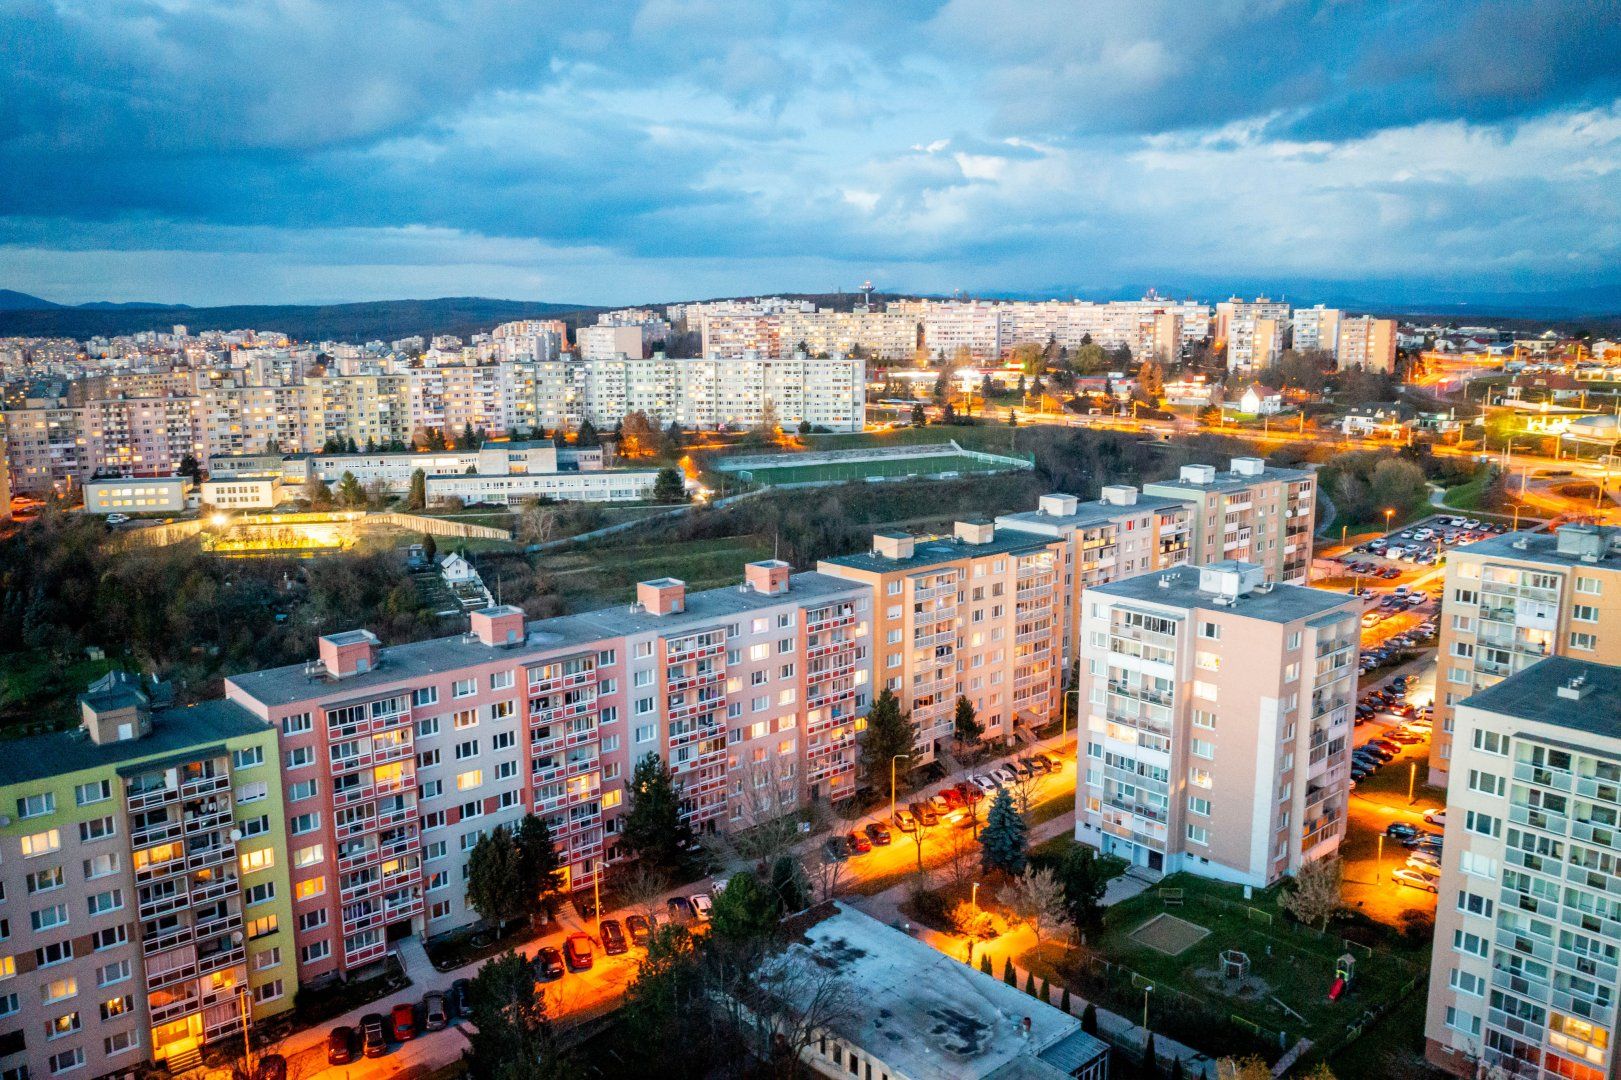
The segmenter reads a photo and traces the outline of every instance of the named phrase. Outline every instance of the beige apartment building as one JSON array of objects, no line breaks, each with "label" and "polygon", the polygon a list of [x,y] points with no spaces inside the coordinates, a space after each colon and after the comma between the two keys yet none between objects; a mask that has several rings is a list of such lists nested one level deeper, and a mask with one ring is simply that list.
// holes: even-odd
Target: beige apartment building
[{"label": "beige apartment building", "polygon": [[1178,480],[1144,484],[1143,495],[1181,499],[1189,504],[1192,533],[1188,561],[1199,566],[1225,561],[1239,561],[1263,566],[1269,580],[1298,585],[1308,584],[1315,522],[1316,477],[1310,470],[1277,468],[1256,457],[1234,457],[1225,473],[1209,465],[1183,465]]},{"label": "beige apartment building", "polygon": [[1448,784],[1457,703],[1552,654],[1606,664],[1621,664],[1621,569],[1621,528],[1567,524],[1556,533],[1511,533],[1464,546],[1449,553],[1440,621],[1436,705],[1439,722],[1434,735],[1429,782],[1440,787]]},{"label": "beige apartment building", "polygon": [[1090,588],[1084,593],[1084,643],[1079,685],[1083,771],[1077,786],[1076,839],[1155,872],[1188,872],[1236,883],[1265,886],[1336,850],[1345,832],[1350,748],[1358,664],[1360,601],[1345,594],[1269,582],[1267,569],[1251,563],[1224,562],[1202,567],[1183,566]]},{"label": "beige apartment building", "polygon": [[871,589],[874,687],[888,687],[911,715],[921,753],[914,765],[928,763],[953,735],[956,699],[963,695],[972,702],[988,739],[1011,738],[1017,726],[1036,727],[1046,723],[1058,708],[1065,603],[1061,586],[1065,562],[1065,541],[996,527],[987,521],[957,522],[954,535],[917,537],[903,532],[877,531],[869,553],[820,561],[818,573],[861,583]]},{"label": "beige apartment building", "polygon": [[1621,706],[1621,668],[1555,655],[1462,700],[1455,709],[1454,748],[1426,1019],[1426,1052],[1431,1063],[1461,1077],[1500,1076],[1552,1080],[1606,1080],[1616,1075],[1615,1041],[1621,968]]},{"label": "beige apartment building", "polygon": [[1370,316],[1344,317],[1339,323],[1336,351],[1336,366],[1340,371],[1357,366],[1372,371],[1390,372],[1394,370],[1397,345],[1397,325],[1395,320],[1374,318]]},{"label": "beige apartment building", "polygon": [[1064,659],[1065,669],[1081,654],[1080,622],[1083,591],[1089,587],[1188,562],[1191,508],[1183,498],[1145,497],[1132,485],[1103,486],[1098,500],[1083,503],[1074,496],[1060,493],[1040,497],[1037,510],[999,516],[995,522],[997,529],[1062,539],[1065,545],[1062,584],[1065,626]]}]

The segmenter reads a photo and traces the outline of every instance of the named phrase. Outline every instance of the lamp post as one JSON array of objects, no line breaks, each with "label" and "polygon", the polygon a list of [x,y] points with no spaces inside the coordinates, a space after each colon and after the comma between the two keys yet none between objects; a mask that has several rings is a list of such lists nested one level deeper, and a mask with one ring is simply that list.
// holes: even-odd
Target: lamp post
[{"label": "lamp post", "polygon": [[593,887],[596,937],[600,943],[601,937],[601,917],[600,882],[602,870],[600,858],[593,860]]},{"label": "lamp post", "polygon": [[977,882],[972,882],[971,900],[971,904],[976,910],[978,909],[977,900],[977,891],[981,883]]},{"label": "lamp post", "polygon": [[1380,833],[1377,837],[1376,866],[1376,883],[1382,882],[1382,852],[1383,848],[1384,834]]},{"label": "lamp post", "polygon": [[1394,510],[1393,508],[1386,508],[1384,512],[1386,524],[1386,533],[1390,531]]},{"label": "lamp post", "polygon": [[1062,746],[1067,736],[1067,721],[1068,703],[1072,695],[1078,701],[1080,687],[1062,692],[1061,707],[1061,730],[1060,745]]},{"label": "lamp post", "polygon": [[891,810],[890,821],[893,825],[895,819],[896,781],[896,773],[895,766],[897,761],[904,758],[909,760],[913,755],[905,754],[893,756],[891,760]]},{"label": "lamp post", "polygon": [[1145,1047],[1151,1035],[1149,1028],[1149,996],[1155,987],[1151,984],[1144,987],[1143,1012],[1143,1017],[1142,1024],[1145,1035]]},{"label": "lamp post", "polygon": [[1416,768],[1417,764],[1416,759],[1410,762],[1409,793],[1409,805],[1413,805],[1416,801],[1415,796],[1416,774]]}]

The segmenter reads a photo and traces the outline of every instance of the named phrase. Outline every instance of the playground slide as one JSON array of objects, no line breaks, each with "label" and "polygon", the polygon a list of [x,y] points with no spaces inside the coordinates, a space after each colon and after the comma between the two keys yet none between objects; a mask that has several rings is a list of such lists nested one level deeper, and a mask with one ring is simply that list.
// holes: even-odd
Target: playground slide
[{"label": "playground slide", "polygon": [[1329,1001],[1334,1002],[1338,1000],[1343,994],[1346,987],[1345,979],[1337,977],[1329,990],[1328,997]]}]

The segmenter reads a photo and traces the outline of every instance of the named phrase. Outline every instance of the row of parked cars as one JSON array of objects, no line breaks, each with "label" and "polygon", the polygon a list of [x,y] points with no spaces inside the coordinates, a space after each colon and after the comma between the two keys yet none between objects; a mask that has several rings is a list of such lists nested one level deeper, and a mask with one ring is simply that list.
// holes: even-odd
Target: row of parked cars
[{"label": "row of parked cars", "polygon": [[[1424,829],[1410,823],[1396,822],[1386,827],[1385,836],[1396,841],[1409,852],[1405,864],[1393,871],[1392,878],[1398,885],[1437,894],[1441,868],[1442,834]],[[1423,817],[1424,823],[1444,828],[1446,819],[1444,809],[1426,811]]]},{"label": "row of parked cars", "polygon": [[1379,644],[1362,651],[1359,663],[1360,672],[1364,675],[1387,664],[1401,659],[1403,654],[1413,649],[1428,647],[1434,644],[1437,633],[1437,625],[1433,619],[1427,619],[1412,628],[1390,637]]},{"label": "row of parked cars", "polygon": [[391,1044],[402,1044],[415,1038],[419,1033],[442,1030],[457,1016],[467,1015],[470,980],[460,979],[453,983],[449,993],[429,992],[420,1003],[401,1002],[394,1005],[387,1014],[369,1012],[361,1018],[358,1028],[345,1025],[330,1029],[327,1042],[327,1060],[330,1065],[350,1064],[362,1057],[376,1057],[385,1054]]}]

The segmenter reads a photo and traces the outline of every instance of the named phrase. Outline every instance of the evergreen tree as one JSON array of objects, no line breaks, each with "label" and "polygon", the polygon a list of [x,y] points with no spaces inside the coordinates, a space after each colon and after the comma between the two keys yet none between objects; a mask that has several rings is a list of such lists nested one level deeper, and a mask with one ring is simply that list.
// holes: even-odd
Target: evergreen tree
[{"label": "evergreen tree", "polygon": [[982,379],[980,391],[984,403],[988,405],[989,399],[993,393],[993,383],[988,373]]},{"label": "evergreen tree", "polygon": [[667,466],[658,470],[652,490],[652,498],[655,502],[669,504],[686,502],[687,498],[682,475],[676,468]]},{"label": "evergreen tree", "polygon": [[1144,1062],[1145,1066],[1152,1070],[1156,1068],[1157,1062],[1157,1055],[1155,1045],[1155,1041],[1153,1033],[1149,1032],[1146,1040],[1144,1052]]},{"label": "evergreen tree", "polygon": [[1095,1004],[1088,1002],[1082,1014],[1081,1020],[1082,1030],[1088,1034],[1096,1036],[1098,1032],[1098,1016]]},{"label": "evergreen tree", "polygon": [[582,421],[575,438],[575,442],[578,447],[596,447],[600,445],[600,439],[597,430],[590,420],[586,419]]},{"label": "evergreen tree", "polygon": [[658,869],[673,870],[685,863],[687,849],[694,839],[691,829],[681,818],[679,800],[672,773],[657,754],[649,753],[636,763],[631,783],[629,807],[623,821],[621,842],[648,864]]},{"label": "evergreen tree", "polygon": [[769,889],[762,886],[752,871],[744,870],[733,875],[719,895],[715,897],[710,919],[710,932],[717,939],[738,944],[769,938],[776,930],[779,918],[775,900]]},{"label": "evergreen tree", "polygon": [[360,452],[360,449],[355,439],[352,436],[347,439],[347,452],[351,454],[355,454]]},{"label": "evergreen tree", "polygon": [[483,919],[498,926],[528,913],[530,897],[526,894],[522,863],[516,843],[504,826],[498,826],[480,838],[469,856],[466,895],[467,902]]},{"label": "evergreen tree", "polygon": [[338,482],[337,489],[337,500],[340,506],[351,509],[364,507],[366,503],[366,494],[363,487],[352,472],[345,471]]},{"label": "evergreen tree", "polygon": [[1096,849],[1086,844],[1076,844],[1068,849],[1056,867],[1057,878],[1063,890],[1066,913],[1071,924],[1080,929],[1094,928],[1101,924],[1103,910],[1101,902],[1106,892],[1109,879],[1109,864],[1100,858]]},{"label": "evergreen tree", "polygon": [[920,427],[927,425],[927,416],[926,411],[922,403],[914,403],[911,409],[911,421],[913,426]]},{"label": "evergreen tree", "polygon": [[413,469],[410,480],[410,484],[405,506],[405,509],[418,511],[424,509],[426,505],[425,473],[422,468]]},{"label": "evergreen tree", "polygon": [[1050,987],[1047,979],[1045,977],[1040,980],[1038,987],[1038,997],[1044,1003],[1050,1003]]},{"label": "evergreen tree", "polygon": [[575,1066],[558,1051],[545,1009],[544,995],[538,988],[530,961],[521,954],[510,952],[486,962],[472,981],[468,996],[473,1032],[468,1034],[470,1074],[488,1080],[561,1080],[575,1074]]},{"label": "evergreen tree", "polygon": [[181,459],[178,469],[178,475],[188,476],[195,482],[200,479],[201,469],[199,462],[194,455],[187,453]]},{"label": "evergreen tree", "polygon": [[1015,808],[1010,792],[1003,787],[996,794],[987,815],[986,824],[980,835],[982,868],[985,872],[1000,871],[1011,877],[1022,873],[1027,863],[1028,828],[1025,822]]},{"label": "evergreen tree", "polygon": [[789,855],[779,855],[771,865],[770,889],[780,915],[786,915],[804,910],[809,904],[810,894],[803,870],[799,862]]},{"label": "evergreen tree", "polygon": [[1024,992],[1028,995],[1034,997],[1037,995],[1037,988],[1033,971],[1027,970],[1025,979]]},{"label": "evergreen tree", "polygon": [[1018,420],[1016,412],[1013,408],[1008,408],[1006,424],[1010,427],[1018,427]]},{"label": "evergreen tree", "polygon": [[982,973],[988,976],[993,975],[991,958],[988,952],[981,952],[980,969]]},{"label": "evergreen tree", "polygon": [[312,509],[323,509],[330,508],[332,504],[332,494],[327,484],[323,482],[318,473],[312,473],[303,488],[303,496],[309,503]]},{"label": "evergreen tree", "polygon": [[869,782],[875,786],[888,785],[892,763],[897,758],[915,756],[915,735],[908,717],[901,713],[899,703],[892,692],[886,687],[872,704],[867,719],[867,727],[860,744],[862,766]]},{"label": "evergreen tree", "polygon": [[514,834],[524,895],[532,910],[539,905],[549,906],[548,901],[560,888],[563,864],[559,857],[547,822],[537,815],[527,814],[518,824]]},{"label": "evergreen tree", "polygon": [[1017,982],[1016,973],[1011,955],[1006,958],[1003,975],[1003,980],[1008,986],[1017,987]]},{"label": "evergreen tree", "polygon": [[812,425],[808,419],[802,419],[797,426],[797,433],[801,435],[807,435],[811,433]]},{"label": "evergreen tree", "polygon": [[971,747],[977,746],[984,734],[984,725],[977,721],[976,712],[972,703],[966,696],[960,695],[956,704],[954,730],[955,738],[966,746]]},{"label": "evergreen tree", "polygon": [[1181,1059],[1177,1057],[1173,1057],[1171,1067],[1169,1074],[1169,1080],[1184,1080],[1185,1076],[1184,1068]]},{"label": "evergreen tree", "polygon": [[1067,1014],[1071,1014],[1071,994],[1067,985],[1062,988],[1060,1000],[1060,1007],[1063,1012]]}]

